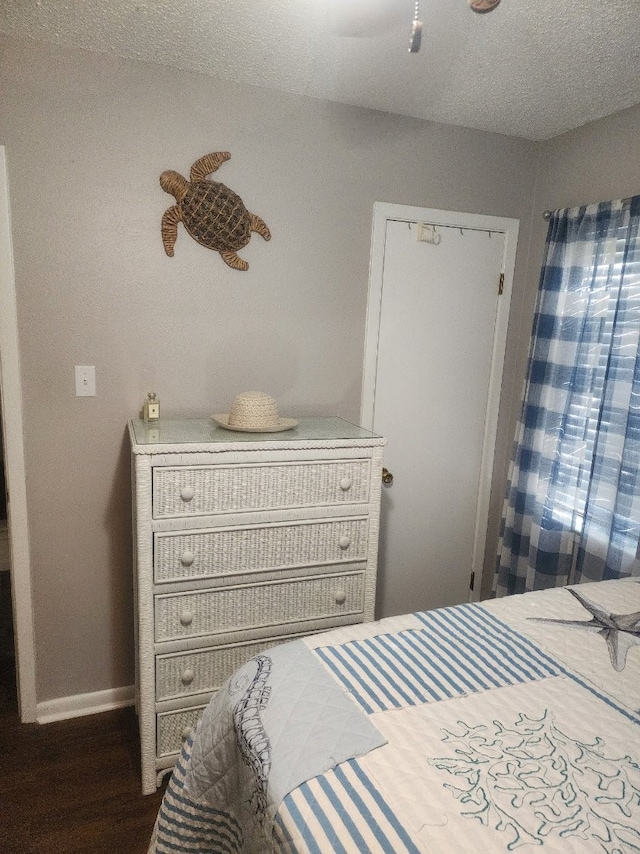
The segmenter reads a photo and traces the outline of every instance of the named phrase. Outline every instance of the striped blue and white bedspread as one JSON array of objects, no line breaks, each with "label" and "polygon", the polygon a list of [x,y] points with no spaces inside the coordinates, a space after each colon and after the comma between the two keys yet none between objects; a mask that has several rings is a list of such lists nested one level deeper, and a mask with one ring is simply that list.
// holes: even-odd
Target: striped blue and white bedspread
[{"label": "striped blue and white bedspread", "polygon": [[[433,852],[441,854],[540,850],[565,854],[640,852],[640,584],[629,579],[547,591],[473,605],[464,605],[336,630],[304,641],[356,708],[375,726],[385,744],[340,762],[285,793],[266,829],[261,850],[291,854]],[[230,844],[226,847],[176,847],[172,851],[245,851]]]}]

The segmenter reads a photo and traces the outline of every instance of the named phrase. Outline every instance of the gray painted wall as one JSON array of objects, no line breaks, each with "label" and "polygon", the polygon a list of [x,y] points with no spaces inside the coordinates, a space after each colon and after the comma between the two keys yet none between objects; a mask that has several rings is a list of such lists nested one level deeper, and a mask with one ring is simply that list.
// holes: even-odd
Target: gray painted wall
[{"label": "gray painted wall", "polygon": [[[46,47],[31,42],[0,39],[0,142],[6,146],[9,170],[24,403],[28,504],[32,553],[38,701],[131,684],[133,677],[130,493],[125,421],[137,415],[147,389],[159,392],[163,414],[206,414],[225,410],[237,392],[256,387],[277,396],[282,414],[336,414],[356,421],[359,413],[372,207],[382,201],[520,218],[521,229],[496,459],[492,530],[497,530],[505,465],[522,378],[518,347],[530,326],[525,287],[535,290],[536,244],[526,265],[539,145],[523,140],[434,124],[230,83],[106,56]],[[174,259],[165,257],[159,234],[160,217],[172,200],[158,186],[159,173],[168,167],[186,173],[192,161],[210,150],[230,150],[233,158],[217,173],[272,229],[269,245],[255,235],[242,255],[252,264],[248,273],[232,272],[215,254],[197,245],[181,229]],[[74,397],[73,364],[96,365],[97,398]],[[533,205],[536,242],[540,240],[538,211],[551,203],[552,188],[559,191],[557,204],[569,202],[552,176],[541,187]],[[573,152],[560,141],[541,147],[551,167]],[[593,170],[604,168],[594,154]]]}]

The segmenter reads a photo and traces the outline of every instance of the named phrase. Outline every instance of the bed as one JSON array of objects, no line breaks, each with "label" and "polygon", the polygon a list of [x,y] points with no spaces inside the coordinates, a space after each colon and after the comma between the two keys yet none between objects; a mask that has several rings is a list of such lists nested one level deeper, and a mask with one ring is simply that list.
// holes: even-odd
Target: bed
[{"label": "bed", "polygon": [[166,789],[148,853],[225,852],[232,854],[336,852],[488,852],[527,851],[625,854],[640,851],[640,583],[636,580],[617,580],[539,592],[391,618],[297,640],[260,653],[239,669],[209,704],[192,739],[188,739]]}]

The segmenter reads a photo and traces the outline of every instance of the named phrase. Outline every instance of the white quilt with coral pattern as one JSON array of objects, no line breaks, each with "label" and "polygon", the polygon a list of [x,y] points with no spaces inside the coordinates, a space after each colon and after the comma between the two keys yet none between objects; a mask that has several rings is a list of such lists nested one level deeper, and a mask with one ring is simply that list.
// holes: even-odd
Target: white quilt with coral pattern
[{"label": "white quilt with coral pattern", "polygon": [[[341,756],[333,756],[329,743],[321,737],[322,719],[300,730],[308,745],[296,743],[286,764],[300,771],[274,774],[274,787],[262,776],[263,804],[256,808],[256,794],[239,793],[245,805],[253,803],[255,820],[250,840],[227,830],[241,811],[238,804],[190,799],[188,779],[194,775],[189,750],[169,787],[151,851],[159,852],[287,852],[291,854],[433,852],[440,854],[538,851],[562,854],[628,854],[640,852],[640,582],[628,580],[583,585],[409,615],[314,636],[302,642],[363,720],[372,725],[379,738],[350,718],[353,750],[348,738],[341,741]],[[171,813],[168,801],[182,796],[182,807]],[[298,767],[295,763],[308,749],[312,760]]]}]

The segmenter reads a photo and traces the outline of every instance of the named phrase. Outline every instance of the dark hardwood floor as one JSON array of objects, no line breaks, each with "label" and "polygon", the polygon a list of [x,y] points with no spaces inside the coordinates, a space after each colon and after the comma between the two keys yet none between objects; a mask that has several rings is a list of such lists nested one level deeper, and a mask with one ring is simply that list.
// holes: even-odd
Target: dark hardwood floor
[{"label": "dark hardwood floor", "polygon": [[141,796],[136,714],[132,708],[48,724],[21,724],[18,717],[10,617],[9,573],[0,574],[0,854],[145,854],[163,790],[151,796]]}]

